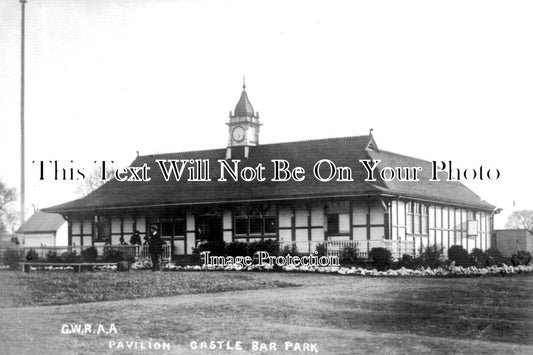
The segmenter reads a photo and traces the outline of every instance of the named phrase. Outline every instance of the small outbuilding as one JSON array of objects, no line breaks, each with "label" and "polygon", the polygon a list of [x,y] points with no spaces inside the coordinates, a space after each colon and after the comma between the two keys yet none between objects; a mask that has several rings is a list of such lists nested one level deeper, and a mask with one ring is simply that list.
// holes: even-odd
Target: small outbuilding
[{"label": "small outbuilding", "polygon": [[47,213],[37,210],[16,232],[18,235],[21,246],[28,247],[38,247],[45,246],[49,247],[60,246],[68,246],[68,225],[65,220],[60,214],[54,213]]},{"label": "small outbuilding", "polygon": [[503,256],[510,257],[519,251],[527,251],[533,254],[533,234],[529,230],[525,229],[504,229],[500,230],[494,230],[491,240],[491,245],[496,248],[501,252]]}]

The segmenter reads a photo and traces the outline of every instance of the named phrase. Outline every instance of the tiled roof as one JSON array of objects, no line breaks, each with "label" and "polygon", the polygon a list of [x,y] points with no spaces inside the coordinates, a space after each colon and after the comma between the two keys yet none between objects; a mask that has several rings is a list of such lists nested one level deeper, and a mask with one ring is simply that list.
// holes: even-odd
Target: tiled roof
[{"label": "tiled roof", "polygon": [[492,209],[496,207],[484,201],[476,194],[459,181],[445,181],[446,177],[442,174],[438,174],[441,181],[430,181],[431,177],[431,162],[399,154],[386,151],[375,151],[369,150],[368,153],[372,160],[381,160],[379,166],[400,167],[421,167],[422,171],[418,175],[420,181],[401,181],[395,180],[384,182],[387,191],[391,191],[395,194],[413,198],[424,199],[444,202],[457,205],[463,205],[488,209]]},{"label": "tiled roof", "polygon": [[47,213],[40,211],[35,211],[33,215],[18,229],[16,233],[21,233],[55,232],[66,222],[64,218],[59,214],[55,213]]},{"label": "tiled roof", "polygon": [[[227,175],[228,182],[217,181],[220,175],[219,159],[225,159],[226,149],[222,149],[139,156],[130,166],[141,166],[146,163],[150,168],[151,182],[126,182],[110,181],[84,198],[49,208],[46,211],[66,213],[76,211],[168,205],[177,205],[290,199],[320,198],[365,195],[376,195],[383,194],[426,199],[491,210],[493,206],[485,202],[462,184],[446,182],[431,183],[427,181],[411,183],[365,182],[366,174],[358,159],[381,159],[393,166],[403,165],[412,166],[423,161],[387,152],[377,152],[367,148],[373,137],[369,135],[363,136],[335,138],[272,144],[265,144],[250,148],[249,159],[242,159],[240,167],[254,167],[261,163],[265,166],[264,175],[267,181],[261,182],[232,181]],[[202,182],[182,180],[178,182],[172,180],[165,182],[156,161],[158,159],[208,159],[210,163],[210,176],[212,181]],[[320,159],[329,159],[339,166],[351,167],[354,181],[346,182],[338,181],[320,182],[313,175],[313,167]],[[305,169],[306,177],[304,181],[272,182],[272,159],[283,159],[289,161],[292,167],[300,166]],[[238,159],[235,147],[231,158]]]}]

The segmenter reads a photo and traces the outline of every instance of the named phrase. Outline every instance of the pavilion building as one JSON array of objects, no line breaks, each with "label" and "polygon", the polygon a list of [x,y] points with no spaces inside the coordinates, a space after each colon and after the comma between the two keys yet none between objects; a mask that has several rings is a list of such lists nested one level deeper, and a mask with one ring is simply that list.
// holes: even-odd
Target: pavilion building
[{"label": "pavilion building", "polygon": [[[417,253],[423,245],[440,245],[446,249],[453,245],[461,245],[468,250],[474,248],[489,249],[495,206],[486,202],[459,181],[430,181],[431,162],[379,149],[372,134],[356,136],[260,145],[259,138],[261,125],[259,115],[253,110],[244,85],[241,97],[229,118],[227,147],[219,149],[139,156],[132,162],[131,167],[149,166],[150,181],[119,181],[113,179],[83,198],[49,208],[44,211],[59,213],[68,221],[68,241],[70,245],[102,245],[107,243],[117,244],[121,236],[127,241],[135,229],[145,234],[151,225],[157,225],[162,237],[171,246],[173,255],[189,255],[199,241],[249,241],[274,239],[283,244],[296,244],[300,252],[313,252],[317,244],[333,241],[356,242],[361,252],[376,247],[389,247],[396,255]],[[418,181],[386,181],[378,176],[375,181],[367,181],[367,174],[359,160],[380,161],[380,166],[399,167],[422,167]],[[325,158],[337,167],[353,167],[348,177],[324,182],[311,175],[317,163]],[[285,160],[292,167],[302,167],[306,174],[305,180],[273,181],[273,160]],[[187,160],[200,171],[192,180],[185,169],[179,181],[173,175],[167,182],[161,167],[171,168],[172,161],[181,164]],[[219,181],[224,160],[228,167],[234,167],[237,160],[239,170],[249,173],[234,180],[228,170],[224,170],[225,181]],[[245,181],[259,164],[264,166],[263,181]],[[327,174],[331,166],[322,163],[318,173]]]}]

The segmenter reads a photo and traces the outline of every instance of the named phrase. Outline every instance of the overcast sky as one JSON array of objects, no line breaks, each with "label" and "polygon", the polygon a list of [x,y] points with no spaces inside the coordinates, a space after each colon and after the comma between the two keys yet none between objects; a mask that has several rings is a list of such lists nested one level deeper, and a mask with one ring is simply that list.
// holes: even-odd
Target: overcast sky
[{"label": "overcast sky", "polygon": [[[496,220],[496,227],[502,227],[512,209],[533,209],[531,121],[533,116],[533,2],[527,1],[301,1],[29,0],[26,6],[26,74],[27,204],[45,207],[75,199],[74,182],[39,180],[38,168],[31,161],[58,160],[68,167],[90,169],[93,160],[114,160],[117,166],[130,164],[135,155],[226,147],[228,112],[234,109],[240,95],[243,74],[251,102],[262,118],[261,139],[264,143],[367,134],[372,127],[379,148],[430,160],[451,160],[456,167],[500,169],[501,177],[498,181],[477,181],[465,183],[484,199],[505,210]],[[18,188],[20,164],[20,5],[18,0],[0,1],[0,179]]]}]

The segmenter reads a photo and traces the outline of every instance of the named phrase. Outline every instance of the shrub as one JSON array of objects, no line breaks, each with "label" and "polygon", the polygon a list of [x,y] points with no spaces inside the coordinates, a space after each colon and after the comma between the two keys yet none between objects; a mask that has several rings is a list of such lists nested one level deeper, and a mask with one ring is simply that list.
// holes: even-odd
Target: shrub
[{"label": "shrub", "polygon": [[105,262],[116,262],[123,261],[125,260],[123,252],[119,250],[112,248],[105,248],[103,258]]},{"label": "shrub", "polygon": [[325,243],[320,243],[316,245],[316,250],[318,258],[319,257],[323,256],[327,256],[327,247]]},{"label": "shrub", "polygon": [[60,256],[58,256],[56,252],[52,250],[49,250],[46,256],[46,261],[54,263],[61,262],[61,260]]},{"label": "shrub", "polygon": [[86,262],[91,263],[96,262],[98,256],[97,249],[93,246],[90,247],[82,250],[81,254],[81,258],[83,262]]},{"label": "shrub", "polygon": [[427,246],[421,254],[419,259],[421,266],[427,267],[434,268],[442,266],[444,263],[443,248],[436,245],[431,246]]},{"label": "shrub", "polygon": [[117,271],[122,272],[129,271],[130,269],[130,263],[126,261],[121,261],[117,262]]},{"label": "shrub", "polygon": [[469,264],[469,257],[468,253],[462,246],[458,245],[452,245],[448,250],[448,259],[452,261],[454,261],[457,266],[468,266]]},{"label": "shrub", "polygon": [[412,256],[408,254],[403,254],[401,258],[398,263],[398,265],[401,269],[401,267],[410,268],[414,268],[416,265],[417,267],[418,259],[416,259]]},{"label": "shrub", "polygon": [[379,269],[385,269],[389,268],[392,262],[392,256],[390,250],[386,248],[380,247],[376,247],[378,248],[372,248],[368,254],[369,258],[374,265]]},{"label": "shrub", "polygon": [[501,253],[497,248],[492,247],[485,251],[485,253],[487,260],[487,264],[488,266],[499,265],[503,263],[504,263],[505,259]]},{"label": "shrub", "polygon": [[526,251],[518,251],[518,252],[512,255],[511,258],[511,262],[513,266],[524,265],[528,265],[531,261],[532,258],[530,252]]},{"label": "shrub", "polygon": [[264,240],[262,241],[255,241],[248,244],[248,251],[247,249],[248,254],[240,254],[243,255],[247,255],[253,257],[255,256],[256,252],[263,251],[267,252],[270,256],[275,256],[279,255],[279,242],[274,240]]},{"label": "shrub", "polygon": [[358,252],[359,252],[356,246],[352,246],[348,245],[343,248],[340,253],[339,258],[339,262],[342,264],[355,264],[357,261],[358,256]]},{"label": "shrub", "polygon": [[486,254],[480,249],[476,248],[474,248],[469,255],[471,264],[479,268],[482,268],[488,265],[488,258]]},{"label": "shrub", "polygon": [[248,254],[248,247],[247,243],[241,242],[236,241],[231,243],[226,244],[225,251],[226,255],[234,257],[239,256],[247,256]]},{"label": "shrub", "polygon": [[19,264],[21,257],[21,253],[20,251],[16,249],[8,248],[5,253],[4,256],[4,261],[3,261],[5,265],[8,265],[11,270],[14,270],[19,268]]},{"label": "shrub", "polygon": [[29,249],[26,256],[26,260],[31,262],[32,261],[38,261],[39,259],[38,253],[33,249]]},{"label": "shrub", "polygon": [[195,252],[200,253],[209,251],[211,254],[209,255],[216,256],[225,256],[225,249],[226,243],[223,241],[210,241],[212,242],[208,242],[200,244],[196,249],[195,247]]},{"label": "shrub", "polygon": [[201,259],[199,254],[193,252],[193,254],[189,255],[172,255],[172,262],[179,266],[197,265],[201,265],[203,264],[203,260]]},{"label": "shrub", "polygon": [[263,241],[259,242],[259,246],[263,249],[261,250],[268,252],[270,255],[275,256],[279,255],[279,251],[280,247],[279,241],[275,240],[268,239]]},{"label": "shrub", "polygon": [[292,255],[294,256],[299,255],[298,249],[295,243],[294,244],[286,245],[288,244],[284,245],[280,252],[281,255]]},{"label": "shrub", "polygon": [[78,257],[76,250],[69,252],[68,251],[61,254],[61,258],[60,256],[62,262],[69,263],[79,262],[79,255]]}]

